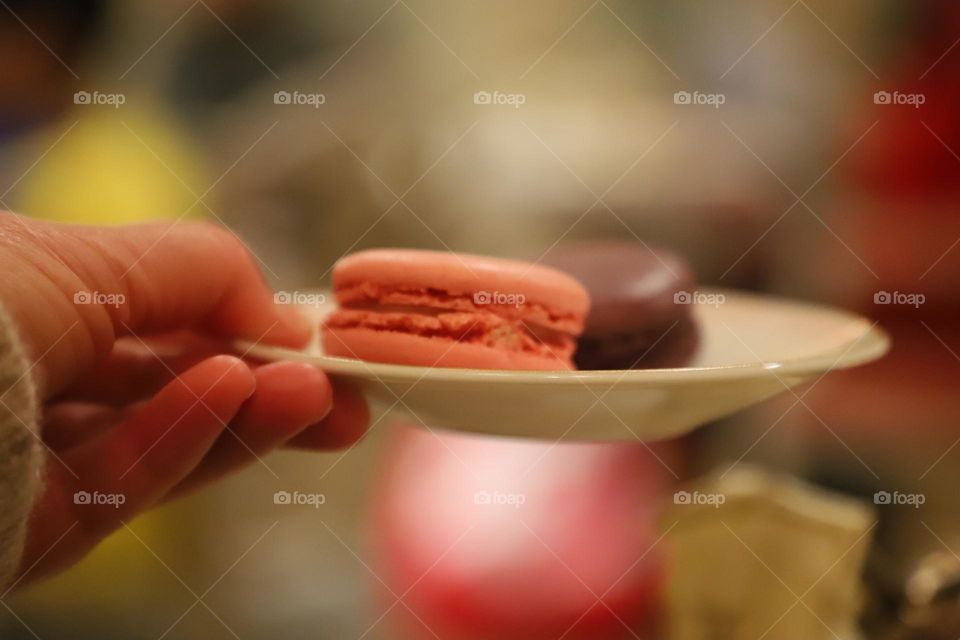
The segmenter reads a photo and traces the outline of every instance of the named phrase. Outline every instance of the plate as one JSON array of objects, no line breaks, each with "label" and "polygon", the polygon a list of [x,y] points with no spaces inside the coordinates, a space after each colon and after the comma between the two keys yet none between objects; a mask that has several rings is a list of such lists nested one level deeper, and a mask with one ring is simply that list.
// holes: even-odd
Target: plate
[{"label": "plate", "polygon": [[[377,415],[376,423],[391,417],[435,427],[482,434],[558,440],[633,440],[652,441],[675,437],[837,370],[857,366],[881,357],[889,349],[889,338],[872,321],[847,311],[768,296],[718,289],[699,290],[692,310],[702,332],[699,349],[688,368],[601,371],[521,371],[433,368],[382,364],[322,355],[317,338],[304,351],[240,342],[237,348],[248,357],[266,361],[293,360],[313,363],[335,379],[346,380],[362,389]],[[320,320],[334,306],[321,295],[314,295],[315,306],[304,308]]]}]

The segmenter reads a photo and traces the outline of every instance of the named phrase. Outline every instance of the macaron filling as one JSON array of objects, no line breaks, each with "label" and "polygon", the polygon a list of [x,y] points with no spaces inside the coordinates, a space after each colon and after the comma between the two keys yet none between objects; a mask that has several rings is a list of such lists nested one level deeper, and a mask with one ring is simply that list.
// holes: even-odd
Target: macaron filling
[{"label": "macaron filling", "polygon": [[344,309],[376,309],[384,312],[391,308],[409,310],[429,314],[431,310],[476,313],[488,313],[507,320],[522,321],[525,325],[537,326],[572,335],[578,335],[583,329],[583,315],[557,310],[519,295],[506,294],[507,303],[502,303],[492,298],[493,291],[452,292],[436,288],[387,286],[369,282],[360,282],[336,286],[334,292],[340,307]]},{"label": "macaron filling", "polygon": [[326,327],[333,329],[368,329],[443,339],[502,350],[562,359],[570,359],[575,348],[575,336],[582,328],[582,319],[568,313],[556,312],[543,305],[519,299],[513,304],[488,303],[482,292],[451,292],[438,289],[410,287],[386,287],[368,282],[337,287],[334,292],[341,308],[327,318]]}]

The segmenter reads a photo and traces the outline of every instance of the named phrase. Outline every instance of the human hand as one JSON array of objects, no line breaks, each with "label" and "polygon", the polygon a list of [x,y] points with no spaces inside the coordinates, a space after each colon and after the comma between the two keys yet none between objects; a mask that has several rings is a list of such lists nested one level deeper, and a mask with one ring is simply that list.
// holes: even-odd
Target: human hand
[{"label": "human hand", "polygon": [[[71,565],[136,513],[203,485],[245,465],[281,445],[320,450],[348,445],[363,435],[370,414],[357,391],[331,383],[320,370],[302,363],[278,363],[256,366],[230,354],[228,341],[236,338],[294,347],[302,346],[310,337],[310,325],[289,307],[276,304],[246,249],[230,232],[216,226],[193,223],[166,223],[104,228],[51,224],[0,213],[0,298],[15,321],[30,356],[43,405],[40,436],[48,450],[41,489],[33,508],[17,585]],[[123,495],[121,506],[74,503],[75,492]]]}]

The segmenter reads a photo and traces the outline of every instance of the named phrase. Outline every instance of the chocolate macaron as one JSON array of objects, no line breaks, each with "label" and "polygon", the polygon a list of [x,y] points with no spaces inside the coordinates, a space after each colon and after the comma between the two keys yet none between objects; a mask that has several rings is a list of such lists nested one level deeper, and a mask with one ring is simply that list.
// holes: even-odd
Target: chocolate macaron
[{"label": "chocolate macaron", "polygon": [[587,242],[554,247],[541,262],[566,272],[580,281],[588,291],[592,302],[584,330],[578,341],[574,359],[578,368],[588,370],[659,368],[686,366],[695,353],[698,343],[698,330],[689,301],[697,282],[688,264],[677,255],[662,249],[649,249],[640,242]]}]

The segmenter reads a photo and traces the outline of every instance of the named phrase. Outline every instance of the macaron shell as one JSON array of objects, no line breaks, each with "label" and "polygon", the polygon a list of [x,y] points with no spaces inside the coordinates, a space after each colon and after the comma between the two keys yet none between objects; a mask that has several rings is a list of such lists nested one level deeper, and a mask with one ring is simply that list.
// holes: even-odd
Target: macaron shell
[{"label": "macaron shell", "polygon": [[446,339],[420,336],[405,333],[359,328],[339,328],[323,327],[322,342],[325,354],[329,355],[384,363],[431,367],[485,369],[536,370],[567,370],[573,368],[569,358],[512,351]]},{"label": "macaron shell", "polygon": [[532,353],[540,355],[555,353],[562,357],[569,357],[575,348],[573,336],[557,332],[546,332],[534,333],[534,329],[521,322],[512,321],[490,313],[470,313],[460,312],[433,314],[405,312],[382,312],[371,310],[340,309],[329,316],[324,323],[326,327],[336,329],[362,328],[378,331],[385,331],[476,344],[497,349]]},{"label": "macaron shell", "polygon": [[358,283],[370,283],[391,288],[422,288],[460,294],[522,296],[526,302],[541,305],[557,313],[568,313],[585,316],[590,306],[590,299],[585,289],[576,279],[557,270],[525,262],[448,252],[399,249],[372,249],[353,254],[339,261],[333,271],[333,291]]},{"label": "macaron shell", "polygon": [[677,303],[675,296],[681,293],[693,294],[696,287],[696,280],[685,260],[673,253],[662,249],[651,249],[634,242],[591,242],[570,246],[560,246],[548,253],[543,261],[578,278],[589,291],[592,303],[584,332],[585,336],[600,336],[612,333],[637,331],[653,327],[668,326],[673,322],[691,316],[691,305]]}]

